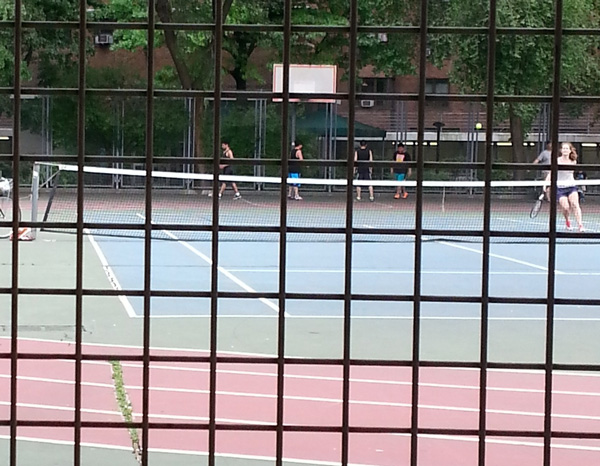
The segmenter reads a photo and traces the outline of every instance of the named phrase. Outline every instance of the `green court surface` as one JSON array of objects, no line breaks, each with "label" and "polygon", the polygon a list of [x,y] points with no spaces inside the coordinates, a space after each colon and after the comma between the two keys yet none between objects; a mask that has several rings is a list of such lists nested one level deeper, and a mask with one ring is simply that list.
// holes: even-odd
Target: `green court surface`
[{"label": "green court surface", "polygon": [[[377,294],[398,293],[400,287],[393,285],[388,288],[373,289],[374,300],[351,302],[354,310],[351,329],[352,358],[410,359],[412,340],[412,303],[385,303],[377,300]],[[480,305],[473,303],[448,302],[443,305],[448,310],[441,314],[424,312],[434,305],[424,302],[421,326],[421,359],[428,360],[477,361],[479,357]],[[74,290],[76,282],[76,239],[74,235],[42,232],[36,241],[19,243],[19,288]],[[545,306],[513,305],[508,315],[503,305],[501,311],[490,310],[489,353],[493,360],[512,362],[543,362],[545,347]],[[293,301],[289,303],[290,314],[286,319],[286,356],[340,358],[343,353],[343,319],[339,312],[328,312],[329,308],[344,309],[341,299],[333,304],[308,300],[302,307],[312,312],[294,313]],[[71,296],[27,293],[20,294],[18,305],[18,337],[75,340],[75,298]],[[143,345],[143,318],[128,316],[121,300],[116,296],[83,296],[83,342],[136,346]],[[555,361],[569,363],[593,363],[598,361],[600,344],[596,336],[600,325],[595,306],[579,306],[568,308],[556,305]],[[267,309],[248,315],[220,315],[218,322],[218,347],[220,351],[274,355],[277,350],[277,314]],[[151,347],[209,349],[209,315],[176,315],[162,315],[151,320]],[[114,290],[106,271],[88,237],[84,237],[83,287],[95,290]],[[573,298],[595,298],[585,294],[595,292],[585,283],[595,279],[598,266],[588,262],[589,274],[574,276]],[[0,251],[1,287],[9,287],[11,274],[11,244],[7,241]],[[529,278],[510,271],[499,273],[498,289],[511,296],[511,289]],[[10,337],[11,319],[11,295],[1,294],[3,312],[0,335]],[[323,276],[321,293],[341,293],[340,281]],[[397,274],[405,289],[410,293],[412,275]],[[372,274],[376,282],[383,283],[385,275],[390,275],[390,269],[382,269]],[[157,266],[152,273],[156,276],[172,273],[169,269]],[[403,313],[380,311],[391,306],[402,307]],[[210,281],[197,284],[200,290],[210,291]],[[473,291],[478,289],[478,279],[467,276],[459,281],[474,280]],[[471,253],[474,268],[479,266],[480,256]],[[258,300],[239,299],[240,308]],[[595,246],[578,245],[577,250],[584,253]],[[190,253],[183,247],[173,245],[183,256]],[[441,275],[434,274],[429,283],[434,286]],[[397,269],[411,269],[410,259]],[[546,289],[542,288],[533,295],[543,298]],[[156,277],[155,288],[162,289],[160,278]],[[542,272],[531,276],[539,280],[544,281]],[[442,274],[443,281],[452,280],[451,274]],[[444,293],[447,286],[440,282],[437,287]],[[412,244],[402,244],[403,250],[414,248]],[[227,262],[226,266],[235,270],[235,263]],[[234,260],[239,265],[245,263],[242,258]],[[205,269],[207,265],[198,263],[198,269]],[[185,274],[194,274],[193,269],[186,269]],[[227,277],[220,276],[219,281],[228,282]],[[440,272],[446,266],[438,261]],[[205,300],[198,298],[206,311]],[[227,256],[225,243],[221,254]],[[276,273],[269,279],[276,282]],[[179,298],[173,298],[177,306]]]}]

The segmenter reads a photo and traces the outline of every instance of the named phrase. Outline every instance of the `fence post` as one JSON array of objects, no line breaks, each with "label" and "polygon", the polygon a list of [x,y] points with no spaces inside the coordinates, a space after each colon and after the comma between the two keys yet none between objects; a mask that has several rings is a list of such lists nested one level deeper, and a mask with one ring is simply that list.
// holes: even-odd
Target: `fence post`
[{"label": "fence post", "polygon": [[[38,210],[39,188],[40,165],[34,162],[32,176],[32,180],[31,207],[31,222],[38,222]],[[31,235],[35,240],[37,233],[37,227],[31,227]]]}]

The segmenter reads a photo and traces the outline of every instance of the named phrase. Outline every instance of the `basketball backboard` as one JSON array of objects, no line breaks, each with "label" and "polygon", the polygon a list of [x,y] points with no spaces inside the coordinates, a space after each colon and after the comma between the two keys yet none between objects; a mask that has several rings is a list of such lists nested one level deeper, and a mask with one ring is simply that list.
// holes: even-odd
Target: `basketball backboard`
[{"label": "basketball backboard", "polygon": [[[290,93],[299,93],[308,94],[305,98],[299,99],[298,98],[290,99],[291,102],[296,102],[303,101],[325,103],[335,103],[336,99],[310,98],[310,94],[332,94],[336,92],[337,78],[337,65],[312,65],[290,64],[290,80],[289,89]],[[273,92],[283,92],[283,78],[284,68],[282,64],[275,64],[273,68]],[[274,98],[274,102],[282,102],[281,98]]]}]

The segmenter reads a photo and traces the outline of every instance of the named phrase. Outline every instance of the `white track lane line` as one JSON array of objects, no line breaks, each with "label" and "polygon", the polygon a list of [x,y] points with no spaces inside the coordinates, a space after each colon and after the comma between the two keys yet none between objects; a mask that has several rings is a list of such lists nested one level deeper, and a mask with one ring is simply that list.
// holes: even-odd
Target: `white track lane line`
[{"label": "white track lane line", "polygon": [[[210,266],[214,265],[212,259],[201,252],[185,241],[179,238],[171,232],[167,230],[162,230],[162,232],[200,258]],[[221,266],[217,266],[217,270],[244,290],[250,293],[258,293],[253,288],[230,272],[230,271]],[[279,313],[280,309],[278,305],[265,298],[256,298],[261,302],[271,309],[276,313]],[[138,213],[137,216],[145,220],[144,216]],[[289,314],[285,311],[284,315],[289,318]]]},{"label": "white track lane line", "polygon": [[[348,402],[353,406],[363,406],[409,408],[413,405],[409,402],[402,402],[367,400],[352,400]],[[419,403],[418,408],[439,411],[474,413],[479,413],[479,407],[454,406]],[[278,394],[268,393],[246,392],[222,390],[217,390],[216,395],[245,398],[270,399],[278,399]],[[157,392],[179,394],[204,395],[211,394],[209,389],[199,389],[149,386],[150,392]],[[287,401],[313,402],[318,403],[340,404],[344,402],[341,398],[321,397],[294,395],[284,395],[283,399]],[[485,408],[487,413],[501,415],[532,417],[545,417],[545,412]],[[16,403],[19,407],[45,410],[66,411],[73,412],[73,407],[48,404],[22,403]],[[590,421],[600,421],[600,416],[563,413],[551,413],[553,419],[566,419]],[[88,408],[82,408],[81,412],[111,415],[118,415],[117,411],[104,410]],[[39,378],[29,377],[28,380],[43,383],[53,383],[64,384],[65,380],[59,379]],[[177,418],[201,421],[208,419],[201,416],[187,415],[181,415]],[[226,422],[238,422],[255,423],[260,422],[250,419],[237,419],[221,418]],[[143,386],[126,384],[125,388],[129,391],[143,391]],[[170,413],[150,415],[155,418],[176,416]],[[113,388],[107,385],[95,383],[85,383],[86,386],[104,386],[108,388]],[[450,385],[446,386],[442,384],[427,384],[441,388],[454,388]],[[9,406],[11,401],[0,401],[0,406]],[[133,412],[134,416],[141,418],[143,413]],[[461,389],[467,388],[461,385]],[[538,393],[544,393],[541,389]]]}]

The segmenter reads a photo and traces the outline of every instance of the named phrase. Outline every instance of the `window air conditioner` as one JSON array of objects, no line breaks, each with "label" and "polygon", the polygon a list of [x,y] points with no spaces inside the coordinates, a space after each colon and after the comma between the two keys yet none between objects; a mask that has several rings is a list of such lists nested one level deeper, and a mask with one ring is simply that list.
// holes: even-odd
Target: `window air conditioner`
[{"label": "window air conditioner", "polygon": [[94,41],[95,45],[102,46],[108,46],[113,44],[113,37],[111,33],[100,33],[95,36]]},{"label": "window air conditioner", "polygon": [[374,107],[375,103],[375,101],[373,100],[361,100],[360,105],[364,108],[369,108]]}]

